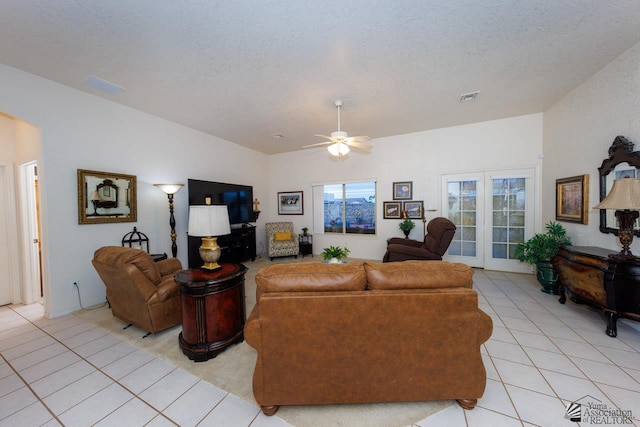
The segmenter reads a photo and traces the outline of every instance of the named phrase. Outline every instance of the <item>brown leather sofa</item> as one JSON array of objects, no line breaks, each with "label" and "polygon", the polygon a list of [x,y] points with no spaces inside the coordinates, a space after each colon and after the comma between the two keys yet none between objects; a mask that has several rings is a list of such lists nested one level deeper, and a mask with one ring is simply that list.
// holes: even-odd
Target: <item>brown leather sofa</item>
[{"label": "brown leather sofa", "polygon": [[438,217],[431,220],[427,225],[427,233],[422,241],[399,238],[391,238],[387,240],[387,249],[382,262],[389,262],[411,260],[441,260],[448,248],[454,236],[457,227],[449,219],[442,217]]},{"label": "brown leather sofa", "polygon": [[492,319],[479,309],[477,293],[472,288],[473,269],[465,265],[446,262],[407,261],[387,264],[373,262],[340,264],[305,263],[276,265],[261,269],[256,276],[256,303],[245,326],[245,339],[258,353],[253,380],[254,397],[266,415],[273,415],[281,405],[327,404],[456,399],[463,408],[472,409],[485,390],[486,374],[479,347],[492,335]]},{"label": "brown leather sofa", "polygon": [[178,286],[173,276],[183,268],[177,257],[155,262],[148,253],[141,250],[116,246],[109,246],[98,249],[94,254],[92,263],[106,287],[106,295],[114,316],[126,322],[134,325],[150,333],[156,333],[181,323],[182,319],[181,310],[181,297]]}]

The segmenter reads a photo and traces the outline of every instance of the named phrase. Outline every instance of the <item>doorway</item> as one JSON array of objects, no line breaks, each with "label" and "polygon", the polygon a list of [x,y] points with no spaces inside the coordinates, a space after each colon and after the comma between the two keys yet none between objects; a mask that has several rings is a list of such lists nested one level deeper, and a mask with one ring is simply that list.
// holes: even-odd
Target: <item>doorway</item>
[{"label": "doorway", "polygon": [[447,260],[454,262],[461,262],[474,267],[511,272],[529,273],[532,269],[518,260],[515,254],[517,245],[533,234],[535,219],[535,187],[536,169],[526,169],[457,174],[446,174],[442,176],[443,215],[453,221],[457,229],[447,253]]}]

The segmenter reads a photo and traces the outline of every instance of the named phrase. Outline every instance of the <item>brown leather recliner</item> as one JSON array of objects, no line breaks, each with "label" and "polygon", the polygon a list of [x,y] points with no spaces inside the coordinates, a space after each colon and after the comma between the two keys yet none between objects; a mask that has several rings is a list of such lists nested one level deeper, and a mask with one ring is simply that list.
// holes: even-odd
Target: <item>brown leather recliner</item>
[{"label": "brown leather recliner", "polygon": [[436,217],[427,224],[427,232],[422,243],[416,240],[399,238],[391,238],[387,240],[387,250],[383,258],[383,262],[390,262],[410,260],[441,260],[448,248],[455,234],[456,226],[449,219],[442,217]]},{"label": "brown leather recliner", "polygon": [[116,246],[109,246],[98,249],[94,254],[92,263],[106,287],[106,295],[114,316],[126,322],[134,325],[150,333],[156,333],[181,323],[182,319],[181,306],[181,297],[178,284],[174,280],[174,275],[183,268],[177,257],[155,262],[147,252],[141,250]]}]

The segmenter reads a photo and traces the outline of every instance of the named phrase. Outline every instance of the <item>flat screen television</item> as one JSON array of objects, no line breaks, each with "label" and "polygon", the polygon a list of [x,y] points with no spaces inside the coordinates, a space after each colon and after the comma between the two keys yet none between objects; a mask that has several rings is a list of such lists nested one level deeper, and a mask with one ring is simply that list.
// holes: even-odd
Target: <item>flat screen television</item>
[{"label": "flat screen television", "polygon": [[208,198],[211,205],[227,205],[228,209],[230,223],[232,226],[245,224],[253,221],[253,186],[188,179],[189,205],[206,205]]}]

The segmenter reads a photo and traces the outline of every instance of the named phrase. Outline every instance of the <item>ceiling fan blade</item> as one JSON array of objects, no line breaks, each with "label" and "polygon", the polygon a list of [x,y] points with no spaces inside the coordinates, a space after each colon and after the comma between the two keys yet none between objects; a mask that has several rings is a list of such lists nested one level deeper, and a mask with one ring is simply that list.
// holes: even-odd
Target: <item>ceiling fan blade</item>
[{"label": "ceiling fan blade", "polygon": [[329,145],[335,143],[331,141],[327,141],[325,142],[317,143],[309,145],[304,146],[301,148],[308,148],[325,145]]},{"label": "ceiling fan blade", "polygon": [[317,134],[313,136],[324,138],[329,140],[333,142],[334,142],[333,138],[329,136]]},{"label": "ceiling fan blade", "polygon": [[364,144],[354,141],[349,141],[348,140],[347,145],[357,148],[365,150],[369,150],[373,148],[372,147],[368,145]]},{"label": "ceiling fan blade", "polygon": [[368,136],[356,136],[354,137],[349,137],[348,140],[351,141],[359,142],[362,141],[368,141],[372,139]]}]

